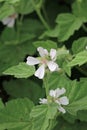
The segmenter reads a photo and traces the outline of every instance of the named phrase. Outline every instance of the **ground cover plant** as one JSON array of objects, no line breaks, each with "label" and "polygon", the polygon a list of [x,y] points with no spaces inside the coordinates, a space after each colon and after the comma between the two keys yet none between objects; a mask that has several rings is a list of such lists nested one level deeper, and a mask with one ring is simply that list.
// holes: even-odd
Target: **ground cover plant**
[{"label": "ground cover plant", "polygon": [[87,0],[0,0],[0,130],[79,130],[87,130]]}]

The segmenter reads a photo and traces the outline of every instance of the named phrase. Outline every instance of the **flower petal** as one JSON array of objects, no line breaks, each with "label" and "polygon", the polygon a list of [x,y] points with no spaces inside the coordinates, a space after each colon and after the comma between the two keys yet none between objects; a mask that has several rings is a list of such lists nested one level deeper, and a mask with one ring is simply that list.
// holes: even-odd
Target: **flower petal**
[{"label": "flower petal", "polygon": [[63,107],[59,106],[58,105],[58,110],[64,114],[65,112],[66,114],[66,111]]},{"label": "flower petal", "polygon": [[86,45],[86,49],[87,51],[87,47]]},{"label": "flower petal", "polygon": [[15,19],[11,19],[7,25],[9,27],[13,27],[15,23]]},{"label": "flower petal", "polygon": [[47,64],[48,67],[51,72],[52,70],[52,72],[57,70],[58,66],[55,62],[51,61],[50,60]]},{"label": "flower petal", "polygon": [[65,96],[64,96],[60,98],[59,99],[60,104],[64,105],[68,105],[69,103],[69,99]]},{"label": "flower petal", "polygon": [[55,104],[56,102],[58,105],[62,105],[61,104],[59,100],[55,100]]},{"label": "flower petal", "polygon": [[37,50],[38,51],[40,56],[43,57],[47,55],[48,55],[48,51],[45,49],[41,47],[38,47]]},{"label": "flower petal", "polygon": [[39,101],[40,99],[39,103],[42,104],[47,104],[47,99],[45,98],[41,99],[40,97]]},{"label": "flower petal", "polygon": [[35,65],[40,63],[40,61],[36,58],[29,56],[27,58],[27,62],[25,62],[29,65]]},{"label": "flower petal", "polygon": [[49,94],[50,96],[55,98],[56,96],[55,90],[50,90]]},{"label": "flower petal", "polygon": [[66,89],[64,88],[59,89],[61,88],[57,88],[56,91],[56,96],[58,97],[66,92]]},{"label": "flower petal", "polygon": [[51,59],[55,61],[57,56],[57,51],[55,49],[51,49],[50,51],[50,55]]},{"label": "flower petal", "polygon": [[40,79],[44,79],[43,78],[45,74],[45,65],[41,65],[37,70],[34,75]]},{"label": "flower petal", "polygon": [[2,22],[5,26],[6,25],[11,21],[11,18],[9,17],[5,18],[2,20]]}]

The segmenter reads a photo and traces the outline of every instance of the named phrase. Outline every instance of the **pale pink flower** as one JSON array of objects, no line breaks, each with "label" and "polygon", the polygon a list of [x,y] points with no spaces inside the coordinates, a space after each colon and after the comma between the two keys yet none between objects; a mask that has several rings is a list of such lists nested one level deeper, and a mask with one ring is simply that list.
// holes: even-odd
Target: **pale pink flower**
[{"label": "pale pink flower", "polygon": [[4,24],[2,25],[5,25],[10,28],[12,28],[14,26],[15,22],[15,21],[18,16],[17,14],[14,14],[10,16],[6,18],[5,18],[2,20],[0,21]]},{"label": "pale pink flower", "polygon": [[[50,90],[49,94],[50,98],[51,96],[53,100],[52,101],[58,104],[58,110],[63,113],[66,113],[66,110],[61,106],[64,105],[68,105],[69,103],[69,98],[68,100],[67,96],[65,96],[59,97],[62,95],[66,92],[65,88],[60,88],[62,89],[58,88],[54,90]],[[44,98],[39,100],[41,101],[38,103],[45,104],[49,103],[50,102],[46,99]]]},{"label": "pale pink flower", "polygon": [[37,77],[40,79],[44,79],[43,78],[45,74],[45,70],[48,66],[48,68],[51,72],[56,71],[60,69],[58,65],[55,61],[56,61],[57,53],[55,49],[51,49],[50,52],[50,53],[45,49],[41,47],[38,47],[37,50],[39,53],[40,57],[35,58],[30,56],[27,57],[27,62],[25,62],[29,65],[35,65],[39,64],[39,68],[36,70],[35,75]]}]

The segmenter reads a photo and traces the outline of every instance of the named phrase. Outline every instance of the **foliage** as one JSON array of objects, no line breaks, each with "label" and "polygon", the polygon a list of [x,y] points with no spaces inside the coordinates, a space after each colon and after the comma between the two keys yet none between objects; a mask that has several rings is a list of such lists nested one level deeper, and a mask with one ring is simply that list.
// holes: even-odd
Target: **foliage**
[{"label": "foliage", "polygon": [[[0,120],[0,130],[63,130],[86,130],[87,128],[87,36],[87,0],[54,0],[56,1],[50,0],[0,0],[0,57]],[[69,102],[66,105],[66,97]],[[63,99],[60,95],[64,94]],[[41,73],[43,75],[41,78]],[[65,110],[65,113],[62,111]]]}]

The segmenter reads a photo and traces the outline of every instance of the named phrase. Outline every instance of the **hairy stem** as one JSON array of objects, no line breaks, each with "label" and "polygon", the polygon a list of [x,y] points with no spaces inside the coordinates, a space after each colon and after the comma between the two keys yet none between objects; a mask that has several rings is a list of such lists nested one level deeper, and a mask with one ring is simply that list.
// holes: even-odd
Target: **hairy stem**
[{"label": "hairy stem", "polygon": [[31,0],[32,4],[33,5],[38,16],[41,21],[46,29],[49,30],[50,28],[48,24],[43,17],[41,13],[40,7],[35,4],[34,0]]},{"label": "hairy stem", "polygon": [[47,97],[49,92],[48,85],[48,80],[46,76],[44,79],[45,80],[43,80],[46,93],[46,97]]}]

